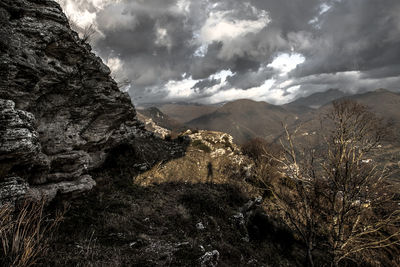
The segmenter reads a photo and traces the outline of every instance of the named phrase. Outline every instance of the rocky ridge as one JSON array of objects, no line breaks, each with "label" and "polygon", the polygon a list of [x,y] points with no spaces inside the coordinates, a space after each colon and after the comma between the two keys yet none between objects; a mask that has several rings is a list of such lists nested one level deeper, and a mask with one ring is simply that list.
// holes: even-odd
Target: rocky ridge
[{"label": "rocky ridge", "polygon": [[[61,8],[56,2],[48,0],[1,0],[0,5],[0,182],[8,185],[21,184],[21,179],[28,189],[37,194],[52,197],[58,192],[65,193],[81,192],[92,188],[96,184],[88,172],[102,165],[109,150],[122,144],[127,143],[138,137],[146,137],[151,136],[136,118],[136,112],[128,95],[120,91],[116,83],[110,76],[110,69],[91,51],[91,47],[80,39],[76,32],[71,30],[68,21]],[[15,177],[14,182],[10,182],[11,177]]]},{"label": "rocky ridge", "polygon": [[154,133],[157,136],[161,138],[165,138],[167,136],[171,134],[171,131],[158,125],[152,120],[154,119],[145,116],[140,113],[137,114],[139,120],[143,122],[145,126],[145,129],[149,131]]}]

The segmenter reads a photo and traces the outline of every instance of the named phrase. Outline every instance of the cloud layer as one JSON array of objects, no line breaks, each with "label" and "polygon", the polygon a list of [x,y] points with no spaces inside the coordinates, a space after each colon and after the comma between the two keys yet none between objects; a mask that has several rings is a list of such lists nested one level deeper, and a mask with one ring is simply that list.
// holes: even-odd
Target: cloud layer
[{"label": "cloud layer", "polygon": [[396,0],[304,0],[300,1],[286,0],[128,0],[59,0],[65,11],[81,29],[93,23],[98,33],[92,44],[95,50],[109,65],[117,79],[128,79],[132,82],[128,89],[135,103],[181,101],[213,103],[241,98],[250,98],[276,103],[283,103],[302,96],[332,88],[353,92],[372,90],[382,87],[398,91],[400,82],[400,2]]}]

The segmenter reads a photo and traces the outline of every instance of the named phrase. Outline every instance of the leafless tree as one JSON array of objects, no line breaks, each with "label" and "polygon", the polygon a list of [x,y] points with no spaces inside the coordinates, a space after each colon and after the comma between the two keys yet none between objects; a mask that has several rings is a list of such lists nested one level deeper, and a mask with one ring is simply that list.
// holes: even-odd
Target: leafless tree
[{"label": "leafless tree", "polygon": [[355,102],[347,101],[333,102],[333,107],[321,120],[322,127],[320,133],[322,143],[319,148],[309,147],[300,149],[299,145],[295,143],[296,130],[291,134],[286,126],[286,138],[281,142],[284,153],[281,157],[276,159],[281,165],[282,172],[286,175],[282,179],[283,183],[273,187],[274,203],[283,217],[288,223],[299,235],[307,246],[308,265],[313,266],[313,249],[317,246],[326,248],[330,251],[332,266],[337,266],[344,261],[360,259],[367,260],[370,250],[384,248],[399,245],[400,229],[400,211],[393,197],[393,192],[386,178],[388,173],[386,168],[373,161],[374,150],[385,135],[386,129],[379,119],[364,106]]},{"label": "leafless tree", "polygon": [[319,201],[321,197],[320,188],[316,174],[314,165],[315,161],[315,150],[305,148],[301,149],[295,144],[293,136],[297,133],[298,128],[291,134],[285,125],[285,132],[286,136],[285,140],[281,140],[281,144],[283,152],[279,158],[265,150],[267,158],[274,157],[274,161],[278,162],[284,174],[278,183],[271,183],[271,191],[273,194],[272,202],[276,207],[280,215],[299,236],[306,245],[307,255],[307,265],[314,266],[314,262],[312,253],[316,246],[316,241],[320,219],[319,206]]},{"label": "leafless tree", "polygon": [[334,102],[332,110],[326,115],[324,121],[330,125],[332,130],[324,138],[326,144],[324,160],[320,163],[324,197],[321,209],[325,220],[328,239],[327,244],[332,253],[334,266],[338,266],[341,261],[369,255],[362,253],[370,249],[376,249],[399,244],[400,228],[400,212],[394,201],[393,191],[386,178],[389,174],[385,166],[381,166],[373,160],[374,151],[387,133],[387,129],[380,119],[368,110],[366,106],[346,100]]}]

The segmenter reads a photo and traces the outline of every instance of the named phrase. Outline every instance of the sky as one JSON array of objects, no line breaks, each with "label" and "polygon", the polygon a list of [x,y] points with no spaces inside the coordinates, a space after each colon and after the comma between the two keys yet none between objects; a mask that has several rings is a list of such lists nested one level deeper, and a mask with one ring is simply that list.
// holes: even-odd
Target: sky
[{"label": "sky", "polygon": [[277,104],[287,103],[297,98],[333,88],[350,93],[358,93],[383,88],[400,92],[400,0],[160,0],[58,0],[64,11],[79,31],[91,25],[97,31],[90,42],[94,50],[110,68],[117,81],[130,80],[129,84],[121,89],[129,93],[134,103],[192,102],[210,104],[245,98]]}]

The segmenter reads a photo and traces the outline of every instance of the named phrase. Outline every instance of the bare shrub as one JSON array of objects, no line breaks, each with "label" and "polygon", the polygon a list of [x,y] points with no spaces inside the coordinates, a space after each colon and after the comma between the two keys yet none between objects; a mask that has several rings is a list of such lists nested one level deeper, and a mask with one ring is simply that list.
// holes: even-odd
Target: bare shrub
[{"label": "bare shrub", "polygon": [[84,27],[80,26],[77,20],[72,18],[71,16],[67,14],[66,17],[70,26],[73,31],[77,32],[79,36],[81,39],[82,43],[90,43],[92,40],[97,31],[93,23]]},{"label": "bare shrub", "polygon": [[255,138],[242,145],[241,149],[244,155],[246,155],[253,160],[255,164],[253,172],[255,174],[247,179],[252,185],[259,189],[263,191],[264,196],[271,197],[271,188],[273,183],[277,182],[281,175],[279,171],[279,163],[276,159],[281,157],[282,151],[280,147],[275,144],[268,143],[267,141],[261,138]]},{"label": "bare shrub", "polygon": [[83,43],[90,43],[96,32],[96,30],[93,24],[91,24],[86,26],[83,28],[82,35],[81,39]]},{"label": "bare shrub", "polygon": [[269,148],[269,143],[263,139],[258,137],[251,140],[243,144],[241,148],[242,152],[246,155],[253,159],[256,163],[263,160],[265,157],[265,150]]}]

